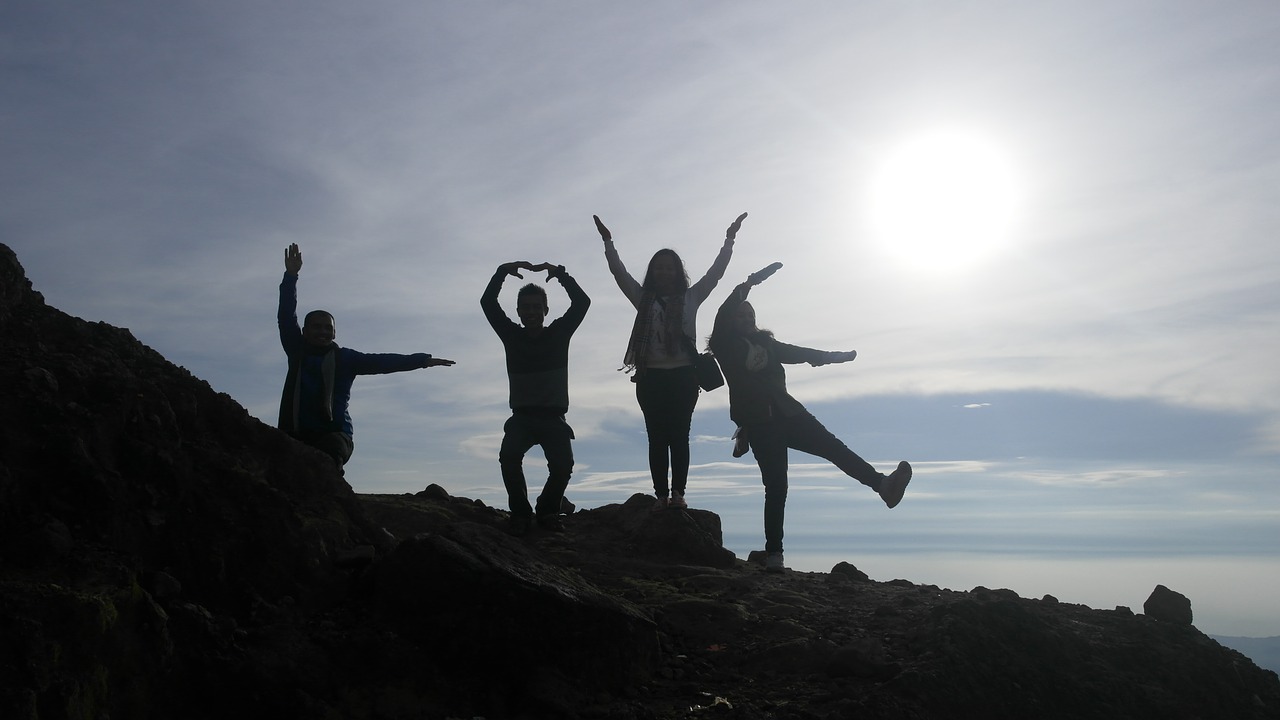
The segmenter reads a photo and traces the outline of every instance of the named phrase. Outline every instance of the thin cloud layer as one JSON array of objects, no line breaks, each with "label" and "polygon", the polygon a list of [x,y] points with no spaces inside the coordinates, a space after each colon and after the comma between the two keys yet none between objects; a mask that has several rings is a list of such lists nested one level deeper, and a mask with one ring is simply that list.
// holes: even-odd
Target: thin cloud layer
[{"label": "thin cloud layer", "polygon": [[[855,450],[878,463],[918,460],[919,510],[894,510],[925,523],[956,516],[956,546],[990,477],[1027,490],[991,500],[998,518],[1032,514],[1064,493],[1081,513],[1102,512],[1098,492],[1131,492],[1173,514],[1215,497],[1203,538],[1280,507],[1272,471],[1280,446],[1280,377],[1273,368],[1280,340],[1280,245],[1269,240],[1279,222],[1280,9],[1264,3],[1222,7],[1186,2],[1082,8],[1078,3],[813,3],[802,10],[775,3],[650,3],[628,7],[555,2],[526,5],[307,2],[190,4],[153,1],[95,7],[23,0],[0,5],[0,189],[8,201],[0,232],[52,306],[122,327],[273,424],[285,368],[272,321],[285,246],[302,246],[301,306],[335,312],[339,342],[369,352],[431,352],[458,365],[357,381],[353,399],[357,449],[347,476],[359,492],[413,492],[432,482],[504,506],[495,452],[507,401],[501,347],[479,312],[479,294],[498,263],[522,259],[563,263],[594,300],[571,348],[570,420],[578,434],[576,487],[594,504],[648,489],[642,421],[621,363],[631,310],[609,276],[590,215],[603,217],[635,273],[659,247],[676,248],[695,279],[708,267],[732,219],[748,211],[728,273],[698,319],[705,336],[719,301],[750,272],[778,260],[785,268],[753,292],[761,324],[791,343],[860,353],[853,364],[789,371],[794,393]],[[998,143],[1021,179],[1019,219],[1003,249],[963,272],[925,271],[878,242],[868,204],[876,171],[895,146],[937,130],[975,133]],[[727,531],[759,534],[759,471],[728,456],[727,396],[720,390],[699,399],[691,493],[723,499]],[[794,519],[808,513],[806,478],[841,487],[831,469],[797,460]],[[1092,553],[1086,535],[1066,524],[1053,540]],[[556,282],[548,284],[553,317],[568,305]],[[509,281],[500,302],[512,309],[517,282]]]}]

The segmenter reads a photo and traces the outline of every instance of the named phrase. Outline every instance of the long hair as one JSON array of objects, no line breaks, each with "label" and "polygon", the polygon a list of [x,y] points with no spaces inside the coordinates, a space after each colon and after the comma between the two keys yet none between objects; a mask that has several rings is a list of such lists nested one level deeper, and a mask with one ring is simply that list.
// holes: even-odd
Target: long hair
[{"label": "long hair", "polygon": [[750,308],[753,318],[754,330],[747,333],[743,333],[738,330],[736,325],[736,321],[729,324],[729,327],[725,328],[722,336],[717,337],[714,331],[706,340],[709,347],[713,337],[718,342],[722,340],[726,341],[732,338],[757,338],[761,337],[774,338],[774,334],[771,330],[760,328],[754,323],[755,313],[755,307],[748,301],[744,300],[738,308],[745,307]]},{"label": "long hair", "polygon": [[671,257],[676,264],[679,270],[679,276],[682,281],[682,286],[681,290],[688,290],[690,284],[688,275],[683,262],[679,255],[673,249],[665,248],[654,253],[649,262],[642,285],[643,290],[653,292],[657,290],[653,285],[653,275],[652,270],[653,266],[659,257],[666,255]]}]

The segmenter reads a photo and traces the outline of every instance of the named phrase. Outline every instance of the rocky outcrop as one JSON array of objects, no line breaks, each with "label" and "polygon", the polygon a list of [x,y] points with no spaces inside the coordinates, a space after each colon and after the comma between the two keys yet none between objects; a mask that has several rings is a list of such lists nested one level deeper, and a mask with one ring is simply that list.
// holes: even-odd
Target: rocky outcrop
[{"label": "rocky outcrop", "polygon": [[432,485],[410,495],[355,495],[326,457],[253,419],[237,404],[115,327],[78,320],[46,306],[7,247],[0,246],[0,634],[0,718],[59,718],[606,718],[640,720],[693,717],[760,718],[1274,718],[1280,715],[1280,678],[1198,632],[1177,593],[1171,610],[1148,603],[1145,615],[1019,597],[1006,589],[952,591],[902,580],[875,582],[847,561],[825,573],[771,574],[723,549],[718,516],[698,509],[651,513],[652,498],[641,495],[568,516],[564,533],[537,531],[518,540],[505,533],[506,513]]},{"label": "rocky outcrop", "polygon": [[1160,621],[1189,626],[1193,623],[1193,615],[1191,601],[1185,596],[1162,585],[1157,585],[1143,605],[1144,613],[1148,616]]}]

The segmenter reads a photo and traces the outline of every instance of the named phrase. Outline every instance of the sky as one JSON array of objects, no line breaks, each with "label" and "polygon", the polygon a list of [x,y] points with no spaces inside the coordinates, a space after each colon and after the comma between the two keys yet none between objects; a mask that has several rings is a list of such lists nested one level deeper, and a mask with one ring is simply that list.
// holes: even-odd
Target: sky
[{"label": "sky", "polygon": [[[821,572],[844,560],[872,575],[965,591],[981,584],[1098,608],[1140,607],[1157,583],[1190,597],[1197,627],[1213,635],[1280,636],[1280,484],[1280,331],[1280,4],[1268,1],[978,2],[387,2],[138,0],[127,4],[13,0],[0,5],[0,235],[52,307],[124,328],[273,426],[286,367],[273,320],[286,246],[301,246],[300,309],[325,308],[337,317],[338,343],[367,352],[430,352],[457,365],[357,379],[353,396],[356,450],[345,475],[357,493],[415,493],[430,484],[505,509],[496,456],[508,402],[501,346],[480,312],[479,297],[497,264],[517,260],[563,264],[594,301],[571,346],[570,386],[576,465],[568,496],[584,509],[651,492],[641,417],[621,362],[634,313],[608,273],[592,214],[609,225],[624,263],[639,277],[654,250],[677,249],[694,281],[708,269],[733,218],[747,211],[727,274],[698,314],[701,335],[733,284],[775,260],[785,267],[751,294],[761,324],[792,345],[859,352],[851,364],[789,367],[791,392],[855,451],[886,471],[905,458],[916,468],[906,499],[895,510],[818,458],[793,452],[785,547],[790,568]],[[689,504],[721,515],[726,546],[743,558],[763,545],[761,484],[752,458],[732,459],[726,390],[702,394],[694,420]],[[569,304],[555,281],[547,285],[553,319]],[[543,475],[536,449],[525,462],[535,494]],[[518,279],[509,280],[500,300],[513,314]]]}]

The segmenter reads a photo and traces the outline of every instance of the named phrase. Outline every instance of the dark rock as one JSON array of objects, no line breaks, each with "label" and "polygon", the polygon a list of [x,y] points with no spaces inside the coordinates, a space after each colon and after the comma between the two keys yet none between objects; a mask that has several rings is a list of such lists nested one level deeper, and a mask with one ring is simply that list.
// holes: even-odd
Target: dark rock
[{"label": "dark rock", "polygon": [[[603,592],[572,570],[547,562],[525,545],[494,527],[461,521],[443,528],[439,533],[423,533],[401,543],[377,568],[377,610],[383,621],[405,637],[447,657],[457,670],[470,666],[481,678],[519,676],[524,668],[541,666],[545,672],[555,671],[586,689],[616,690],[645,682],[657,666],[659,655],[657,630],[649,616],[633,605]],[[492,690],[486,680],[477,690]],[[459,633],[462,627],[476,632]]]},{"label": "dark rock", "polygon": [[847,578],[858,581],[869,581],[870,579],[868,575],[850,563],[842,561],[836,564],[832,569],[830,573],[831,577],[840,577]]},{"label": "dark rock", "polygon": [[1275,718],[1280,712],[1280,678],[1198,632],[1189,622],[1165,622],[1121,612],[1022,598],[1007,590],[950,591],[901,579],[876,583],[845,562],[824,573],[767,574],[723,548],[719,516],[699,508],[652,513],[649,496],[565,515],[563,533],[536,528],[519,540],[504,534],[508,514],[434,484],[417,494],[356,496],[324,455],[251,418],[243,408],[117,328],[81,321],[46,306],[7,247],[0,249],[0,543],[0,718],[377,718],[384,720],[457,717],[652,720],[695,716],[738,718],[914,718]]},{"label": "dark rock", "polygon": [[838,649],[833,653],[826,669],[827,674],[833,677],[857,677],[880,681],[889,680],[900,672],[900,668],[896,663],[890,662],[881,642],[873,638],[863,638]]},{"label": "dark rock", "polygon": [[1157,585],[1143,605],[1144,614],[1159,621],[1191,626],[1193,619],[1191,601],[1185,596],[1162,585]]}]

